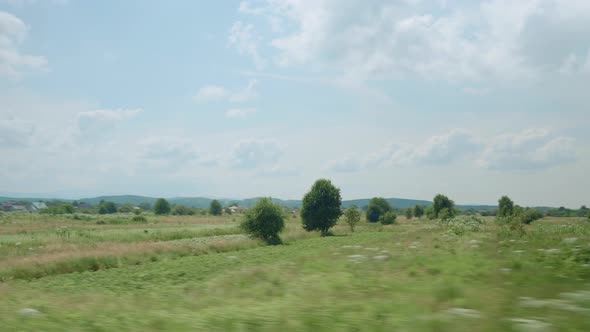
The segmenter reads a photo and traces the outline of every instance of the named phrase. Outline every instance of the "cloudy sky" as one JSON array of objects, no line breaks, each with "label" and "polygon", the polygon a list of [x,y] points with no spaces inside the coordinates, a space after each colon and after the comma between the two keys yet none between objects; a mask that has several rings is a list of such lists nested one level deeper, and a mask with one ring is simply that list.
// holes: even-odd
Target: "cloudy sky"
[{"label": "cloudy sky", "polygon": [[163,196],[215,196],[239,198],[266,195],[283,198],[300,198],[316,178],[327,177],[341,188],[344,199],[378,196],[428,199],[443,192],[458,202],[492,204],[505,193],[522,205],[580,206],[590,201],[590,0],[490,0],[486,1],[400,0],[139,1],[0,0],[0,193],[42,194],[73,198],[103,194],[137,194]]}]

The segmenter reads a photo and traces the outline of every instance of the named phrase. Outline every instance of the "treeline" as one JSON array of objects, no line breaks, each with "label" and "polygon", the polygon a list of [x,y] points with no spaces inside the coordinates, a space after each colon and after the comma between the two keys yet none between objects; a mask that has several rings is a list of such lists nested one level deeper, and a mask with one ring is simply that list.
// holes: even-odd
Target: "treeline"
[{"label": "treeline", "polygon": [[170,205],[166,199],[158,199],[153,205],[145,202],[136,206],[129,204],[117,204],[113,202],[103,200],[97,205],[90,205],[82,201],[75,201],[71,203],[56,200],[45,202],[48,207],[38,212],[51,215],[64,214],[72,214],[76,213],[89,214],[98,214],[133,213],[137,214],[143,212],[152,212],[158,215],[170,214],[173,215],[205,215],[209,214],[216,215],[221,215],[223,211],[227,214],[232,214],[228,207],[224,209],[218,201],[214,200],[212,203],[213,208],[206,209],[189,207],[184,205],[176,204]]}]

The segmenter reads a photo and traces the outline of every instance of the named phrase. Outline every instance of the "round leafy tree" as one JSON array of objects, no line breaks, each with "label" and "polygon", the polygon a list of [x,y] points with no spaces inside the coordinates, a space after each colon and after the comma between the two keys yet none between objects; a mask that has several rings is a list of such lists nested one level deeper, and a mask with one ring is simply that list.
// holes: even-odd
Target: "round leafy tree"
[{"label": "round leafy tree", "polygon": [[499,208],[498,209],[497,217],[506,217],[510,216],[514,214],[514,202],[507,196],[503,196],[499,199],[498,204]]},{"label": "round leafy tree", "polygon": [[369,202],[368,207],[366,213],[366,219],[370,222],[378,222],[381,216],[387,212],[392,211],[392,206],[384,198],[378,197],[373,197]]},{"label": "round leafy tree", "polygon": [[275,245],[282,243],[279,234],[284,229],[284,218],[282,208],[276,204],[274,204],[270,198],[261,198],[253,208],[247,210],[240,226],[245,232],[251,236],[262,240],[269,244]]},{"label": "round leafy tree", "polygon": [[445,218],[452,218],[455,214],[454,202],[444,195],[439,194],[435,196],[433,203],[434,217],[437,218],[441,218],[440,214],[443,209],[448,209],[443,212]]},{"label": "round leafy tree", "polygon": [[311,189],[303,198],[301,213],[303,228],[307,231],[319,230],[322,236],[328,235],[328,230],[337,223],[338,219],[342,213],[341,208],[341,200],[340,189],[333,186],[329,180],[325,179],[319,179],[314,184]]},{"label": "round leafy tree", "polygon": [[209,213],[212,215],[218,216],[222,214],[222,207],[219,201],[217,200],[213,200],[210,204]]},{"label": "round leafy tree", "polygon": [[155,203],[153,207],[154,214],[159,215],[169,214],[171,210],[170,206],[168,202],[168,201],[163,198],[159,198]]}]

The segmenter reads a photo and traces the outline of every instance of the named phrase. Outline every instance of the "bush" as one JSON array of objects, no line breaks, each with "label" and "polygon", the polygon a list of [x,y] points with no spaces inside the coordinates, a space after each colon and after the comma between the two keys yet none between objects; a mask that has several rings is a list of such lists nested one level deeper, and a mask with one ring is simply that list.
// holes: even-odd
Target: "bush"
[{"label": "bush", "polygon": [[433,206],[428,206],[425,211],[427,218],[431,220],[436,219],[436,215]]},{"label": "bush", "polygon": [[145,217],[142,215],[134,215],[132,219],[133,222],[142,223],[146,223],[147,221],[146,217]]},{"label": "bush", "polygon": [[424,212],[424,207],[420,205],[415,205],[414,210],[413,208],[413,213],[414,217],[419,218],[420,218],[424,215],[425,211]]},{"label": "bush", "polygon": [[405,216],[408,220],[411,219],[412,219],[413,215],[413,209],[411,208],[407,208],[404,210],[404,214]]},{"label": "bush", "polygon": [[130,213],[134,211],[134,207],[133,206],[129,204],[126,204],[121,206],[116,210],[120,213]]},{"label": "bush", "polygon": [[319,230],[322,236],[328,235],[328,230],[337,223],[338,219],[342,215],[341,206],[341,201],[340,189],[336,188],[328,179],[318,179],[307,194],[303,197],[301,213],[303,228],[307,231]]},{"label": "bush", "polygon": [[463,216],[459,217],[456,217],[449,219],[444,223],[447,228],[447,232],[459,236],[461,236],[469,232],[479,232],[484,224],[484,221],[480,218],[476,216]]},{"label": "bush", "polygon": [[356,224],[361,221],[360,220],[361,216],[359,210],[355,207],[350,207],[344,212],[345,222],[350,226],[351,232],[354,232],[354,228]]},{"label": "bush", "polygon": [[397,216],[394,212],[390,211],[388,211],[381,216],[379,220],[383,225],[388,225],[395,224],[396,222]]},{"label": "bush", "polygon": [[366,213],[366,219],[370,222],[378,222],[381,216],[387,212],[392,211],[392,206],[383,198],[379,197],[375,197],[370,200]]},{"label": "bush", "polygon": [[101,214],[112,214],[117,212],[117,208],[115,204],[115,203],[107,201],[101,201],[98,208],[98,213]]},{"label": "bush", "polygon": [[516,236],[517,237],[523,237],[526,233],[522,220],[518,217],[512,216],[502,217],[496,219],[500,226],[498,234],[498,237],[503,238],[508,238]]},{"label": "bush", "polygon": [[455,213],[453,209],[444,208],[440,210],[438,214],[438,218],[444,221],[448,220],[454,217],[455,215]]},{"label": "bush", "polygon": [[172,212],[173,215],[194,215],[194,210],[186,206],[182,205],[177,205],[173,207]]},{"label": "bush", "polygon": [[246,233],[253,237],[258,238],[272,245],[280,244],[281,240],[279,234],[284,228],[284,220],[283,211],[281,207],[273,203],[270,198],[261,198],[253,208],[247,210],[240,226]]},{"label": "bush", "polygon": [[60,203],[58,204],[49,206],[46,208],[40,211],[40,213],[47,214],[55,215],[60,214],[70,214],[74,213],[75,209],[73,205],[68,203]]},{"label": "bush", "polygon": [[540,211],[536,209],[527,209],[522,213],[521,213],[519,217],[522,223],[527,224],[529,224],[535,221],[544,217],[543,213]]}]

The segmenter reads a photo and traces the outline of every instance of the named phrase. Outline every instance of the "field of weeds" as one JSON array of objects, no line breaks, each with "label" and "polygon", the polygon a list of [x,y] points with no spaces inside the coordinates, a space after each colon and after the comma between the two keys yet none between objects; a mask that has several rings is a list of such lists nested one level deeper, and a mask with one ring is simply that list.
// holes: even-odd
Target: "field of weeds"
[{"label": "field of weeds", "polygon": [[113,216],[117,221],[83,218],[24,215],[11,215],[0,222],[0,331],[275,331],[280,329],[286,331],[590,331],[590,223],[572,218],[541,220],[517,230],[489,219],[463,217],[447,222],[423,220],[400,220],[398,224],[385,226],[362,222],[352,234],[344,224],[336,225],[333,236],[325,237],[303,231],[299,219],[290,218],[282,235],[284,245],[268,246],[243,235],[237,225],[240,216],[214,217],[148,217],[145,223],[133,223],[130,216]]}]

